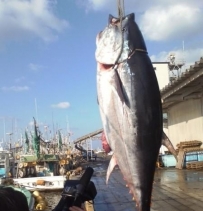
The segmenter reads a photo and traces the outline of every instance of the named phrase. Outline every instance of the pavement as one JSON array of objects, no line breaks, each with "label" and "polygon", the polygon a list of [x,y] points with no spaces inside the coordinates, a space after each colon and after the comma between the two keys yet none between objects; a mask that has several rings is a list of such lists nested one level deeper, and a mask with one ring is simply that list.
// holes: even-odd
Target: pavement
[{"label": "pavement", "polygon": [[[203,170],[187,170],[185,169],[181,170],[173,168],[164,168],[160,169],[157,169],[155,174],[152,197],[152,202],[151,211],[203,211]],[[94,182],[97,190],[97,196],[95,197],[94,204],[95,211],[137,211],[135,202],[132,200],[132,196],[129,192],[129,190],[126,186],[119,168],[115,168],[113,172],[107,185],[105,181],[106,177],[106,169],[107,163],[103,164],[98,162],[94,164],[95,173],[91,180]]]}]

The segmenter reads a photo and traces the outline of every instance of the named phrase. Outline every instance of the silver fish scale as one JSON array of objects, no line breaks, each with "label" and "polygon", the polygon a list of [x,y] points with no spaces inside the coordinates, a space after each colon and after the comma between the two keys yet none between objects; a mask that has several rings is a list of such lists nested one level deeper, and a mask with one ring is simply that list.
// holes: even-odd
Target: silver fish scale
[{"label": "silver fish scale", "polygon": [[[107,27],[108,28],[106,28],[98,35],[96,43],[97,45],[96,54],[95,52],[96,59],[99,63],[106,64],[114,64],[116,61],[120,53],[122,47],[122,53],[120,57],[119,58],[118,63],[119,63],[127,59],[131,51],[128,46],[128,42],[126,39],[123,43],[123,47],[122,44],[122,37],[120,36],[115,36],[115,33]],[[101,35],[101,39],[100,37]]]},{"label": "silver fish scale", "polygon": [[[141,33],[137,25],[134,21],[134,15],[130,14],[128,20],[125,18],[123,25],[126,29],[121,33],[116,27],[109,24],[108,29],[105,28],[97,37],[96,61],[98,62],[97,69],[97,87],[99,107],[105,135],[108,142],[114,154],[113,159],[107,173],[108,177],[114,165],[118,164],[132,193],[136,199],[139,211],[150,211],[150,206],[151,194],[155,165],[161,144],[162,122],[162,112],[160,94],[156,76],[150,59],[146,52],[146,47]],[[115,70],[109,66],[100,64],[114,64],[120,53],[121,46],[122,48],[122,53]],[[124,40],[123,46],[121,38],[123,32]]]}]

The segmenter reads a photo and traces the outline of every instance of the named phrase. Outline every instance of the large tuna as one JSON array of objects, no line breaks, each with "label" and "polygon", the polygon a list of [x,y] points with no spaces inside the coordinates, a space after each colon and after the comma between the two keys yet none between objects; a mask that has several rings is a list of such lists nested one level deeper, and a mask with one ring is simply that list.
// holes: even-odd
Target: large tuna
[{"label": "large tuna", "polygon": [[96,51],[97,71],[97,84],[98,100],[102,122],[107,141],[114,153],[109,165],[107,173],[107,180],[115,165],[118,164],[128,186],[136,201],[138,211],[149,211],[150,207],[152,187],[156,163],[162,139],[162,111],[160,95],[158,84],[152,64],[148,55],[144,40],[140,31],[134,20],[134,14],[130,14],[122,18],[122,21],[115,17],[109,16],[109,24],[104,30],[97,35],[97,47]]},{"label": "large tuna", "polygon": [[[177,162],[178,161],[177,154],[177,153],[173,145],[166,134],[165,133],[163,130],[162,137],[162,145],[164,145],[175,158]],[[108,143],[105,135],[103,131],[102,134],[101,138],[102,142],[102,146],[105,152],[107,153],[111,152],[111,149]]]}]

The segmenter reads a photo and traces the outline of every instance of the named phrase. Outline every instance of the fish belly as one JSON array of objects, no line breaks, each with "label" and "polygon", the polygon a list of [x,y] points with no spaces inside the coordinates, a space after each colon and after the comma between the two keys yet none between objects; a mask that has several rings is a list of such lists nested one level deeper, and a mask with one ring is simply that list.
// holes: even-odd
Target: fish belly
[{"label": "fish belly", "polygon": [[98,64],[97,71],[97,86],[99,106],[102,121],[106,137],[109,144],[114,153],[114,156],[128,186],[136,201],[138,207],[140,211],[146,211],[150,210],[150,206],[152,187],[155,168],[157,158],[161,144],[162,130],[162,110],[159,90],[157,81],[150,59],[146,53],[136,52],[131,58],[119,64],[116,69],[110,68],[103,68],[101,64]]}]

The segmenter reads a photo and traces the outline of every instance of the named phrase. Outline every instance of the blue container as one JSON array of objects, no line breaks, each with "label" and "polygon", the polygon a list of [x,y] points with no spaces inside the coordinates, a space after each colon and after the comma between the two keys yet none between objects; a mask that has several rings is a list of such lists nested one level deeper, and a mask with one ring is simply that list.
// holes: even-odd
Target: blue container
[{"label": "blue container", "polygon": [[37,177],[41,177],[45,176],[44,172],[37,172]]},{"label": "blue container", "polygon": [[187,152],[185,156],[185,162],[199,161],[198,160],[198,152]]},{"label": "blue container", "polygon": [[190,162],[198,161],[198,152],[196,151],[194,152],[188,152],[185,154],[185,158],[184,162],[183,167],[186,168],[186,164]]},{"label": "blue container", "polygon": [[198,161],[203,161],[203,151],[199,151],[198,154]]},{"label": "blue container", "polygon": [[172,155],[162,155],[162,160],[164,164],[165,167],[175,167],[176,165],[176,160],[174,156]]},{"label": "blue container", "polygon": [[5,168],[0,168],[0,177],[4,177],[5,176],[6,172]]}]

